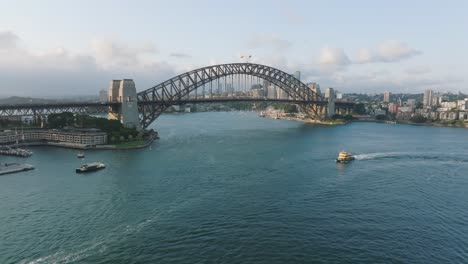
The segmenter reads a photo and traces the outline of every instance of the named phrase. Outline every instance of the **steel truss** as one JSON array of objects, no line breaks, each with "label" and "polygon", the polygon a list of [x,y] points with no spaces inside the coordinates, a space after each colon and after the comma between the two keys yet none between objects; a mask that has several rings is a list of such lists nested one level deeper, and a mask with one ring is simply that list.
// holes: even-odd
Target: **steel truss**
[{"label": "steel truss", "polygon": [[[206,84],[227,76],[240,75],[252,76],[260,78],[267,81],[283,90],[291,100],[289,102],[301,102],[308,101],[312,103],[308,104],[300,104],[301,109],[310,117],[319,115],[315,108],[310,106],[314,104],[324,105],[326,102],[322,96],[317,94],[303,83],[289,74],[278,69],[264,65],[249,63],[232,63],[210,66],[198,69],[179,75],[144,91],[138,93],[140,120],[142,127],[146,128],[168,107],[172,105],[178,105],[189,98],[190,94]],[[214,94],[211,90],[209,96]]]}]

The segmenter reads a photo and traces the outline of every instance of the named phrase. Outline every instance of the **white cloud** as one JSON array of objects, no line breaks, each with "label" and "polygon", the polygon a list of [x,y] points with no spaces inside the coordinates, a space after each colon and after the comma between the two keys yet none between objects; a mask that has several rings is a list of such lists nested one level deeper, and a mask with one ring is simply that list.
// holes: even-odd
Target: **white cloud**
[{"label": "white cloud", "polygon": [[0,32],[0,50],[3,50],[17,48],[19,40],[19,37],[15,34],[13,32],[7,31],[2,31],[4,32]]},{"label": "white cloud", "polygon": [[342,49],[326,47],[321,50],[321,52],[319,58],[319,64],[324,68],[335,69],[339,69],[344,67],[350,64],[351,62],[348,57]]},{"label": "white cloud", "polygon": [[406,70],[406,73],[412,75],[420,75],[428,73],[432,70],[431,69],[429,66],[418,66],[416,67],[410,68]]},{"label": "white cloud", "polygon": [[40,96],[96,94],[101,88],[107,88],[109,80],[121,78],[132,78],[136,80],[138,91],[148,88],[175,75],[173,66],[163,61],[159,61],[151,57],[156,51],[155,45],[146,43],[137,43],[132,45],[106,40],[97,40],[91,43],[92,49],[86,53],[76,53],[60,47],[46,51],[34,51],[20,48],[21,40],[18,36],[10,32],[0,32],[0,78],[2,82],[0,86],[0,95],[23,95]]},{"label": "white cloud", "polygon": [[151,43],[146,43],[130,45],[113,40],[103,39],[97,39],[92,42],[91,46],[95,57],[97,62],[100,66],[105,68],[120,67],[132,67],[139,66],[145,63],[145,57],[152,54],[156,53],[157,51],[155,44]]},{"label": "white cloud", "polygon": [[395,62],[410,58],[422,54],[422,52],[418,50],[414,49],[410,47],[406,43],[399,41],[394,40],[390,40],[382,43],[375,49],[362,49],[357,52],[356,61],[358,63],[363,63],[386,62]]},{"label": "white cloud", "polygon": [[181,53],[173,52],[175,53],[170,53],[169,56],[177,58],[191,58],[191,55],[185,53]]},{"label": "white cloud", "polygon": [[272,48],[276,50],[283,50],[287,49],[291,46],[290,42],[279,37],[274,34],[257,34],[259,35],[252,36],[248,41],[247,46],[254,49],[259,48]]}]

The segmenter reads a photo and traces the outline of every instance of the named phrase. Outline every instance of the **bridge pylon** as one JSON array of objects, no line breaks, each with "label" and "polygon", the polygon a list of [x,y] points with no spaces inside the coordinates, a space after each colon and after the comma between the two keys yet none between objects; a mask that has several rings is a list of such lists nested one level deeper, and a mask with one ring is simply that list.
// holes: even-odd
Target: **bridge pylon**
[{"label": "bridge pylon", "polygon": [[135,128],[138,130],[142,129],[139,118],[138,105],[136,89],[134,81],[131,79],[125,79],[121,80],[113,80],[110,82],[109,93],[109,102],[115,102],[120,103],[114,106],[110,106],[109,109],[108,119],[114,120],[118,120],[122,123],[124,127],[131,128]]}]

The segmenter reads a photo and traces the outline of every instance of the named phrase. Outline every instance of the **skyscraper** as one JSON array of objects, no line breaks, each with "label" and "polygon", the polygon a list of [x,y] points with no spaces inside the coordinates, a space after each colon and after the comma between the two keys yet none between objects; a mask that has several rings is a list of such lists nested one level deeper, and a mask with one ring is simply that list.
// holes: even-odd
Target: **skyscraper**
[{"label": "skyscraper", "polygon": [[288,96],[286,92],[282,89],[278,87],[277,86],[276,96],[277,94],[277,99],[288,99]]},{"label": "skyscraper", "polygon": [[[321,95],[320,86],[319,84],[315,83],[309,83],[307,84],[310,89],[318,95]],[[310,99],[315,99],[313,100],[319,99],[314,97],[316,96],[312,96],[313,97]]]},{"label": "skyscraper", "polygon": [[390,99],[391,93],[387,91],[384,92],[384,97],[383,101],[386,102],[390,102]]},{"label": "skyscraper", "polygon": [[267,89],[267,98],[274,99],[278,98],[276,96],[276,87],[272,85],[269,85]]},{"label": "skyscraper", "polygon": [[423,104],[424,107],[428,108],[432,106],[433,104],[433,91],[434,90],[428,89],[424,91]]},{"label": "skyscraper", "polygon": [[301,72],[300,71],[296,71],[294,74],[294,77],[299,80],[301,80]]}]

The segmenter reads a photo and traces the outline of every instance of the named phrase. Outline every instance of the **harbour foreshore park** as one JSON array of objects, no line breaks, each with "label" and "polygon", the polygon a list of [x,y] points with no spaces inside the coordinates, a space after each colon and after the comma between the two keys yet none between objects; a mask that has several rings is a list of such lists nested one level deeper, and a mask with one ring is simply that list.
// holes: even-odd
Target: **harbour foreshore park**
[{"label": "harbour foreshore park", "polygon": [[111,80],[109,100],[125,100],[126,104],[119,109],[117,113],[110,111],[108,117],[104,117],[81,114],[75,114],[68,112],[47,115],[31,116],[17,116],[0,119],[0,146],[4,148],[38,145],[43,145],[81,149],[122,149],[146,147],[158,138],[158,134],[153,130],[142,130],[138,118],[138,111],[136,103],[136,91],[135,86],[132,80],[124,79],[126,80]]}]

